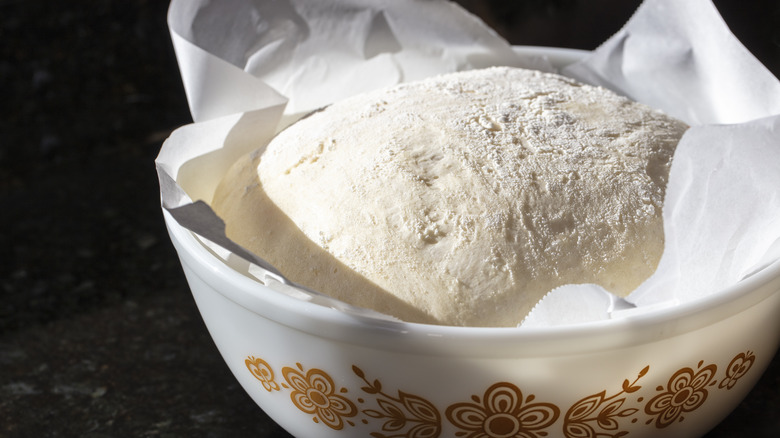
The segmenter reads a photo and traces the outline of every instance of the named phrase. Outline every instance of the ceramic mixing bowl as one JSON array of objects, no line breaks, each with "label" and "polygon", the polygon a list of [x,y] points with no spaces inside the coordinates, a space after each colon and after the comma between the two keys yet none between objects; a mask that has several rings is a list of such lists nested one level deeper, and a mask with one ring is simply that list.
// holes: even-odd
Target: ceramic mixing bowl
[{"label": "ceramic mixing bowl", "polygon": [[[652,310],[620,319],[551,328],[471,328],[402,323],[353,315],[276,292],[234,269],[164,211],[165,220],[199,310],[223,358],[244,389],[268,415],[296,437],[493,437],[649,437],[700,436],[717,424],[744,398],[773,358],[780,342],[780,261],[717,294],[672,308]],[[578,54],[566,51],[546,52],[560,62]]]}]

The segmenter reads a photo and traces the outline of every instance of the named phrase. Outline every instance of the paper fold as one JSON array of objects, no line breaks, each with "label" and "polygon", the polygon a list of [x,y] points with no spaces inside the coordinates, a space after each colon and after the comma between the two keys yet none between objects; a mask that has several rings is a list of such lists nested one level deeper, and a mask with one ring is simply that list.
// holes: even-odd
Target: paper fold
[{"label": "paper fold", "polygon": [[740,123],[780,113],[780,82],[733,35],[710,0],[656,0],[643,2],[626,26],[603,44],[587,59],[564,69],[563,73],[591,84],[604,86],[633,99],[659,109],[692,125]]},{"label": "paper fold", "polygon": [[507,43],[479,20],[454,3],[440,0],[379,0],[371,1],[341,0],[333,1],[305,0],[254,1],[232,0],[216,3],[199,0],[172,0],[169,10],[168,20],[192,114],[196,122],[288,100],[284,125],[302,115],[340,99],[369,90],[418,79],[441,73],[500,64],[532,68],[546,68],[540,60],[520,58]]}]

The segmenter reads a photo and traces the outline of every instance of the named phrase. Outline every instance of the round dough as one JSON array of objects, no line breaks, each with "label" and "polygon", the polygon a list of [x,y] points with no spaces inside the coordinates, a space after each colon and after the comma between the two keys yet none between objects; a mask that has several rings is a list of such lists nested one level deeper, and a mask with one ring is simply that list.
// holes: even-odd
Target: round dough
[{"label": "round dough", "polygon": [[515,68],[494,68],[449,74],[349,98],[313,114],[282,131],[266,147],[236,162],[217,190],[212,206],[226,222],[229,237],[273,264],[290,279],[354,305],[371,308],[411,322],[467,326],[516,326],[549,290],[568,283],[596,283],[624,297],[654,271],[663,249],[662,202],[672,155],[686,124],[599,87],[584,85],[562,76]]}]

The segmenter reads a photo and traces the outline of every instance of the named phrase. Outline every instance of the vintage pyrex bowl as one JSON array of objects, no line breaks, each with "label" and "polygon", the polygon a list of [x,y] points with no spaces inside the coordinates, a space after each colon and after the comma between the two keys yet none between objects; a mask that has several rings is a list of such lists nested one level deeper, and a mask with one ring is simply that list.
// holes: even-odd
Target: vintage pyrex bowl
[{"label": "vintage pyrex bowl", "polygon": [[[400,323],[357,316],[278,293],[233,269],[164,211],[166,223],[199,310],[223,358],[244,389],[269,416],[296,437],[569,437],[689,437],[702,435],[726,417],[748,393],[772,359],[780,342],[780,261],[715,295],[669,309],[658,309],[616,320],[549,328],[467,328]],[[562,63],[578,55],[574,52],[538,49]]]}]

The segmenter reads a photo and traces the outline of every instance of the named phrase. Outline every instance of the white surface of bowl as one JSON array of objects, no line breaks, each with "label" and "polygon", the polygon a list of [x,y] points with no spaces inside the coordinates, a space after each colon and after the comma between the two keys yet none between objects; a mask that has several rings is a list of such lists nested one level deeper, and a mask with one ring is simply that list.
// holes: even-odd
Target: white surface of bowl
[{"label": "white surface of bowl", "polygon": [[[679,437],[701,436],[731,412],[754,385],[775,354],[780,343],[780,261],[735,285],[712,296],[671,308],[654,310],[620,319],[578,325],[544,328],[467,328],[401,323],[356,316],[281,294],[232,269],[165,212],[168,229],[203,319],[227,364],[245,390],[269,416],[297,437],[536,437],[654,436]],[[564,49],[518,48],[520,52],[547,55],[556,66],[576,60],[584,52]]]}]

